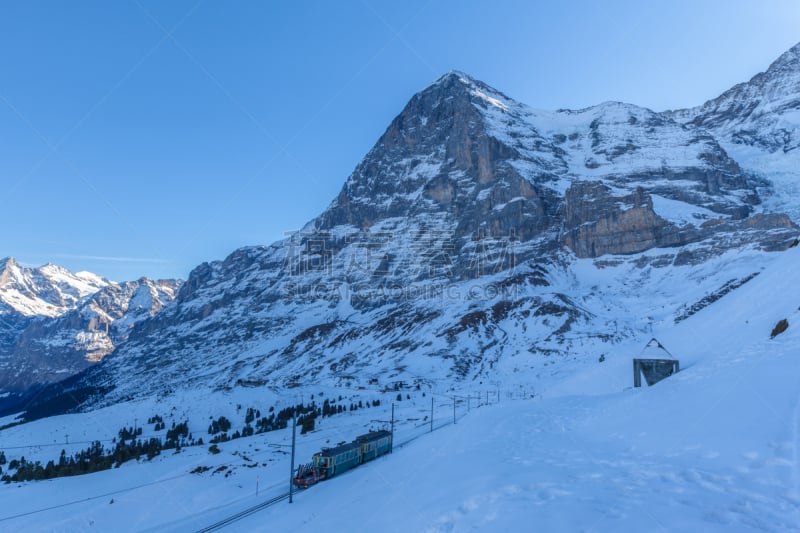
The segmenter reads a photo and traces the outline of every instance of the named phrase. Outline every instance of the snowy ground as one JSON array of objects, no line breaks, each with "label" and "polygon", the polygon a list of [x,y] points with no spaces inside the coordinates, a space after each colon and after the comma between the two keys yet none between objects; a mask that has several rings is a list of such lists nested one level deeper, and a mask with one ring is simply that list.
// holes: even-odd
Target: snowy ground
[{"label": "snowy ground", "polygon": [[[490,406],[458,405],[456,425],[448,390],[407,390],[398,404],[395,453],[297,494],[294,503],[280,502],[229,526],[228,531],[307,531],[309,527],[325,531],[674,531],[800,531],[800,378],[800,287],[796,275],[800,248],[771,257],[759,276],[673,327],[665,319],[652,332],[681,362],[681,373],[652,387],[632,390],[631,358],[650,338],[614,348],[603,363],[577,364],[533,398],[522,399],[518,382],[490,395]],[[221,444],[222,453],[213,456],[204,445],[87,476],[0,486],[0,531],[194,531],[286,491],[289,474],[289,431],[283,430]],[[168,420],[190,419],[191,427],[206,439],[208,409],[238,421],[237,406],[287,404],[292,399],[253,388],[210,398],[198,392],[174,404],[157,400],[12,427],[0,433],[0,447],[45,460],[86,446],[74,441],[108,437],[122,419],[139,424],[158,411]],[[350,439],[370,428],[385,427],[396,392],[327,390],[322,397],[345,395],[345,403],[381,398],[381,405],[323,419],[316,431],[298,438],[297,462],[306,462],[319,447]],[[790,329],[771,340],[773,325],[786,317]],[[429,433],[430,396],[434,397],[435,432]],[[71,432],[70,446],[61,445],[67,431]],[[198,466],[211,468],[203,473],[190,473]]]}]

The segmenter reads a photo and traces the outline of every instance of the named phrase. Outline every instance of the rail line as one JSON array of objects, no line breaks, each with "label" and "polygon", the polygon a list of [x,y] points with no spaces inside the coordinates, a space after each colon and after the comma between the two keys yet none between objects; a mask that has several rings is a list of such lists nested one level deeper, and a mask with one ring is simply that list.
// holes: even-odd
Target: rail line
[{"label": "rail line", "polygon": [[288,498],[290,493],[287,493],[277,496],[246,509],[228,517],[202,529],[198,530],[198,533],[204,533],[218,530],[230,524],[248,516],[260,510],[271,506]]}]

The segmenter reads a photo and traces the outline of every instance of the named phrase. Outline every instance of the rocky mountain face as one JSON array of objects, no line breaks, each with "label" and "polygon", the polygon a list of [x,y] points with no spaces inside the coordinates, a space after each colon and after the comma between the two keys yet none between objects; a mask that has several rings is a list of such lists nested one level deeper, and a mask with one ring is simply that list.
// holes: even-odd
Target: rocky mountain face
[{"label": "rocky mountain face", "polygon": [[[450,72],[413,97],[350,176],[328,209],[293,236],[270,246],[239,249],[224,260],[198,266],[166,309],[139,324],[113,354],[72,381],[47,391],[37,412],[75,407],[77,397],[85,408],[139,396],[168,393],[180,387],[294,386],[324,381],[356,386],[371,380],[422,379],[445,372],[449,380],[478,380],[521,372],[532,379],[559,358],[582,357],[643,331],[656,319],[671,321],[694,302],[681,301],[681,284],[671,279],[676,271],[714,290],[747,282],[755,273],[742,270],[743,258],[795,245],[800,231],[788,216],[763,209],[767,182],[745,169],[692,111],[659,113],[615,101],[580,110],[541,111],[530,108],[462,72]],[[652,297],[652,316],[631,315],[625,301],[645,295]],[[595,279],[604,278],[611,293],[605,294]]]},{"label": "rocky mountain face", "polygon": [[[566,245],[581,257],[642,251],[655,246],[673,246],[701,241],[717,231],[704,223],[747,218],[760,202],[756,181],[751,180],[706,131],[685,127],[665,116],[629,104],[609,103],[578,111],[547,112],[530,109],[465,74],[450,73],[414,97],[351,176],[330,208],[314,222],[313,231],[325,232],[350,228],[363,232],[403,231],[413,233],[430,226],[451,231],[456,251],[463,251],[476,235],[509,236],[525,244],[529,255],[538,255]],[[640,237],[631,238],[615,221],[636,218]],[[765,236],[764,247],[782,246],[780,236],[775,243]],[[776,227],[790,227],[788,219],[774,218]],[[605,191],[599,198],[586,197],[586,191]],[[625,202],[623,196],[640,200],[635,206]],[[468,262],[470,254],[453,254]],[[456,270],[465,276],[465,264]]]}]

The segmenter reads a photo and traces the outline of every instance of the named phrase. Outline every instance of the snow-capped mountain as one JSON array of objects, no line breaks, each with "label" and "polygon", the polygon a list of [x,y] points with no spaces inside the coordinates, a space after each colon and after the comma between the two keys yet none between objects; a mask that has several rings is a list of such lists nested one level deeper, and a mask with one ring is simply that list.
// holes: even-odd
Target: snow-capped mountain
[{"label": "snow-capped mountain", "polygon": [[795,220],[800,219],[800,185],[797,178],[797,170],[800,166],[800,43],[783,54],[764,72],[758,73],[748,81],[737,85],[715,98],[698,107],[668,113],[672,118],[713,135],[730,155],[747,171],[769,180],[778,194],[766,197],[769,207],[774,210],[782,210],[790,214]]},{"label": "snow-capped mountain", "polygon": [[[578,111],[543,112],[531,109],[463,73],[453,71],[414,97],[354,172],[331,207],[312,225],[315,231],[417,232],[428,227],[453,232],[457,253],[478,235],[503,238],[513,234],[532,256],[565,244],[581,257],[641,251],[657,246],[671,246],[700,241],[721,229],[707,227],[724,222],[744,229],[744,224],[733,222],[753,214],[759,199],[756,182],[751,181],[708,133],[687,128],[654,112],[628,104],[608,103]],[[789,227],[789,220],[769,216],[764,226]]]},{"label": "snow-capped mountain", "polygon": [[137,323],[154,315],[173,299],[181,282],[172,280],[154,281],[144,278],[134,282],[115,283],[88,272],[72,273],[62,267],[49,264],[38,268],[28,268],[19,265],[13,257],[0,261],[0,396],[5,407],[29,396],[41,386],[62,380],[100,361],[126,339]]},{"label": "snow-capped mountain", "polygon": [[[197,266],[170,306],[138,325],[112,355],[79,377],[44,394],[46,404],[74,407],[76,397],[97,405],[189,387],[291,386],[321,382],[357,385],[370,380],[420,379],[435,373],[456,381],[492,379],[493,374],[518,375],[534,381],[542,374],[556,372],[566,357],[593,358],[609,344],[642,334],[655,324],[678,321],[756,276],[762,263],[772,261],[765,251],[780,251],[796,243],[799,231],[788,216],[763,209],[764,181],[746,172],[705,127],[684,124],[681,113],[657,113],[632,105],[612,102],[581,110],[539,111],[526,106],[462,72],[449,72],[413,97],[350,176],[329,208],[295,235],[270,246],[239,249],[224,260]],[[648,312],[627,304],[647,294]],[[706,297],[697,300],[697,284],[705,288]]]},{"label": "snow-capped mountain", "polygon": [[[12,349],[22,331],[38,318],[53,319],[75,309],[89,296],[107,286],[110,282],[94,274],[86,272],[72,273],[61,267],[50,264],[35,268],[23,267],[12,257],[0,260],[0,367],[7,365]],[[0,393],[4,387],[0,385]]]},{"label": "snow-capped mountain", "polygon": [[86,297],[106,286],[111,282],[94,274],[87,272],[72,273],[61,267],[49,264],[36,268],[28,268],[19,265],[12,256],[0,261],[0,312],[4,315],[15,313],[25,316],[38,316],[55,317],[75,308]]},{"label": "snow-capped mountain", "polygon": [[41,318],[31,321],[8,348],[6,358],[0,365],[0,391],[23,392],[32,386],[40,386],[62,380],[98,362],[114,351],[118,345],[126,340],[137,323],[153,316],[172,300],[181,282],[173,280],[153,280],[142,278],[134,282],[110,283],[84,300],[78,307],[55,318]]}]

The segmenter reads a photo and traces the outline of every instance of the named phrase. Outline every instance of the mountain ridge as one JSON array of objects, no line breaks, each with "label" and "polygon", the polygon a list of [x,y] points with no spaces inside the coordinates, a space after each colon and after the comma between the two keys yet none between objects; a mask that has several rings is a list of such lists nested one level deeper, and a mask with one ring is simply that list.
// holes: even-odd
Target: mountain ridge
[{"label": "mountain ridge", "polygon": [[73,273],[62,267],[49,263],[39,267],[31,268],[21,266],[12,256],[0,260],[0,304],[26,316],[38,315],[55,317],[71,309],[87,296],[108,285],[109,281],[92,273],[84,272]]},{"label": "mountain ridge", "polygon": [[796,170],[800,165],[800,74],[800,42],[773,62],[768,69],[753,76],[750,80],[737,85],[699,106],[687,109],[667,112],[669,116],[691,127],[703,130],[714,136],[731,156],[749,173],[767,182],[765,189],[771,189],[765,200],[766,207],[773,212],[785,212],[795,220],[800,220],[800,185]]}]

